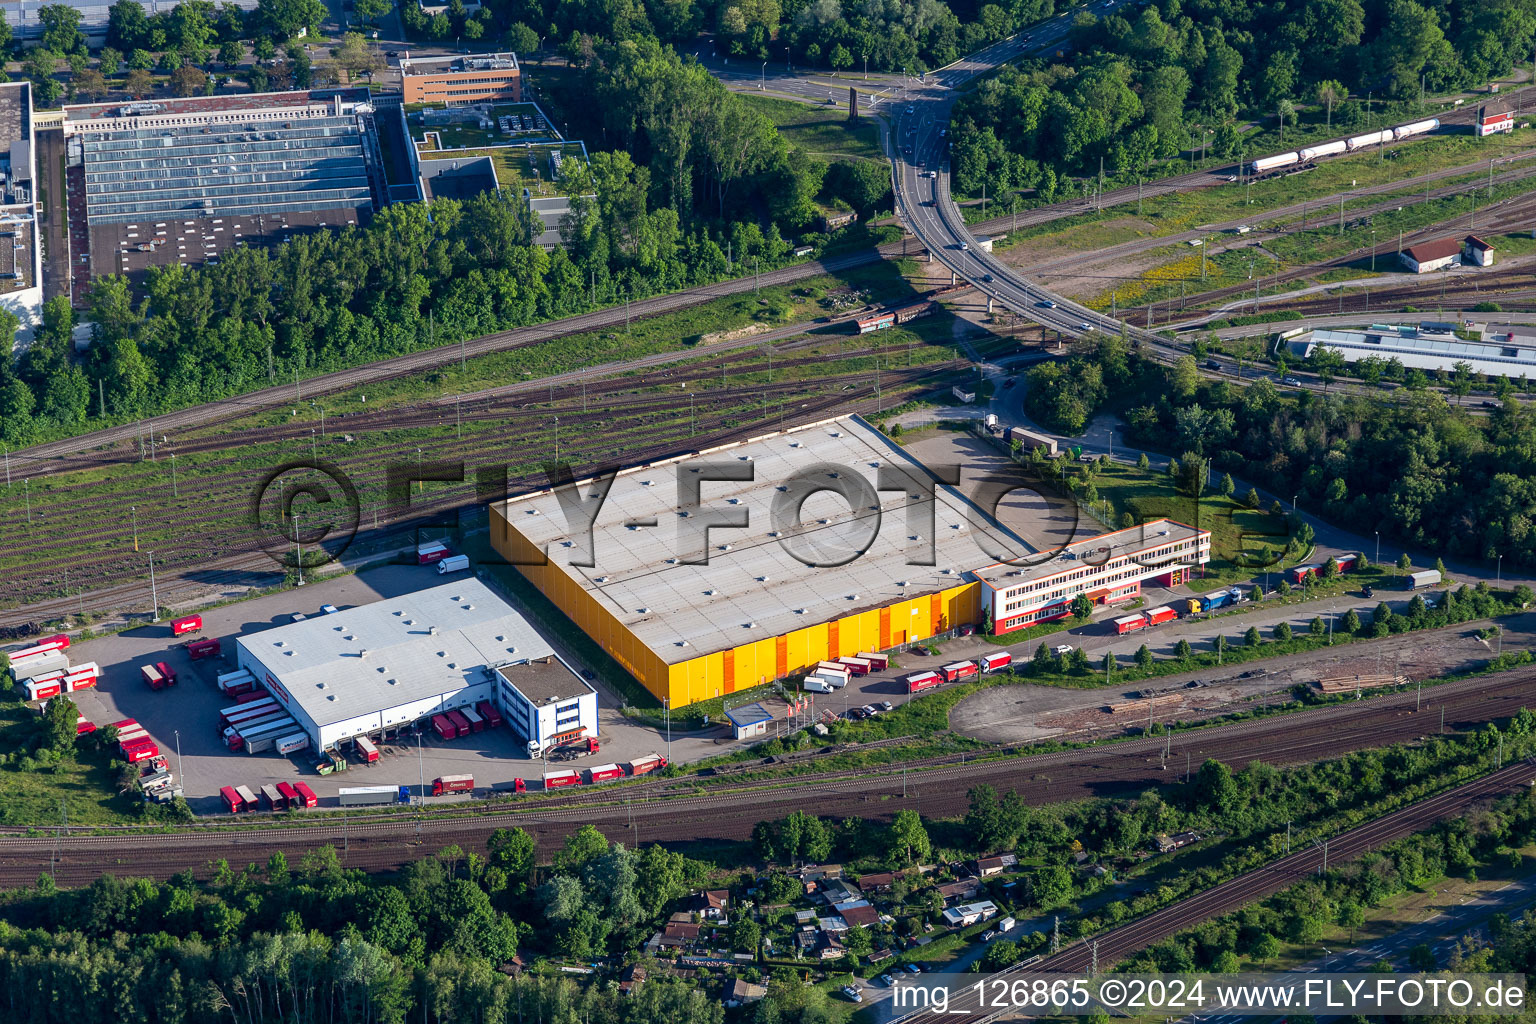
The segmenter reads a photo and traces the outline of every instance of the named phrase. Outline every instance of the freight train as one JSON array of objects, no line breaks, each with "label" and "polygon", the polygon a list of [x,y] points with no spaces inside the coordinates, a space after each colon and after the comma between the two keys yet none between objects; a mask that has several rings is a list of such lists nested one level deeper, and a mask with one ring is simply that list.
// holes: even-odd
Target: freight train
[{"label": "freight train", "polygon": [[1440,126],[1439,119],[1431,118],[1397,127],[1324,143],[1294,151],[1256,159],[1249,166],[1250,174],[1258,176],[1284,169],[1309,165],[1321,158],[1348,153],[1353,153],[1374,145],[1378,145],[1432,132]]}]

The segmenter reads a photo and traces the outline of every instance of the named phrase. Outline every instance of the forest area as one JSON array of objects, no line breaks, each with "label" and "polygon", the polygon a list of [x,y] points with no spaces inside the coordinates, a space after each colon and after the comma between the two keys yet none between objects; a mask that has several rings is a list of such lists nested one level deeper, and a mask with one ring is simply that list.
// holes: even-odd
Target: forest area
[{"label": "forest area", "polygon": [[[1143,358],[1119,338],[1101,338],[1080,343],[1068,358],[1029,370],[1029,412],[1042,424],[1075,436],[1099,410],[1114,405],[1127,426],[1126,442],[1148,450],[1200,457],[1212,471],[1231,473],[1278,494],[1296,494],[1308,512],[1341,524],[1382,524],[1382,536],[1452,555],[1491,560],[1500,554],[1518,565],[1536,566],[1536,410],[1514,398],[1512,381],[1490,383],[1503,400],[1476,417],[1427,386],[1432,378],[1415,370],[1391,402],[1377,396],[1280,392],[1268,378],[1243,387],[1201,377],[1195,356],[1185,356],[1166,368]],[[1438,381],[1457,399],[1477,383],[1477,375],[1461,368]],[[1315,368],[1328,381],[1338,369],[1326,355]]]},{"label": "forest area", "polygon": [[982,83],[955,107],[957,191],[1002,196],[1011,189],[1032,189],[1047,203],[1061,193],[1063,177],[1097,175],[1100,167],[1118,182],[1132,181],[1193,147],[1228,159],[1243,154],[1245,123],[1297,125],[1304,107],[1313,121],[1347,129],[1367,118],[1367,100],[1379,114],[1391,104],[1407,115],[1422,97],[1480,84],[1531,61],[1536,29],[1535,0],[1268,0],[1156,0],[1123,8],[1105,17],[1084,9],[1073,18],[1070,52],[1014,64]]}]

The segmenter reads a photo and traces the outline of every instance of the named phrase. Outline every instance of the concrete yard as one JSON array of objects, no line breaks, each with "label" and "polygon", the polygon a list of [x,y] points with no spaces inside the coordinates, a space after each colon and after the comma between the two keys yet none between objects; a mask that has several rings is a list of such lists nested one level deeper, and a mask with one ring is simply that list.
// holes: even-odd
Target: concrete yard
[{"label": "concrete yard", "polygon": [[[438,585],[445,580],[429,567],[393,565],[312,583],[303,588],[204,611],[204,636],[223,638],[224,658],[192,662],[171,635],[168,620],[77,644],[70,651],[72,663],[97,662],[103,671],[99,688],[71,695],[84,715],[99,726],[131,716],[143,724],[170,759],[192,809],[199,813],[217,813],[223,808],[217,793],[225,784],[258,788],[261,784],[303,780],[331,807],[341,787],[392,784],[416,786],[439,775],[473,773],[478,791],[511,789],[516,778],[540,779],[547,766],[528,758],[524,742],[506,727],[444,742],[428,730],[417,749],[392,742],[381,745],[378,763],[322,777],[314,772],[313,750],[286,757],[271,753],[252,755],[231,752],[223,744],[217,727],[219,710],[234,703],[215,688],[216,675],[233,667],[233,637],[288,623],[294,611],[313,616],[326,603],[343,608]],[[579,768],[595,763],[618,762],[668,750],[664,732],[630,722],[618,712],[619,700],[598,682],[601,752],[561,766]],[[730,736],[722,725],[701,736],[674,732],[671,752],[678,760],[696,760],[725,750],[716,740]],[[153,692],[139,679],[140,666],[164,660],[177,671],[177,687]],[[561,647],[561,653],[579,669],[583,662]]]}]

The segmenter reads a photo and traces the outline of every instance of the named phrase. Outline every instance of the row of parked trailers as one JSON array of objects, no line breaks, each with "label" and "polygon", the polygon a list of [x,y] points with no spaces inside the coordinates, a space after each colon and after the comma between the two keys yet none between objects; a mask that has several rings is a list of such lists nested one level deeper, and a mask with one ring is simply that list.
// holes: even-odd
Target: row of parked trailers
[{"label": "row of parked trailers", "polygon": [[95,688],[99,682],[100,672],[97,663],[87,663],[56,670],[28,679],[22,685],[29,701],[48,700],[61,694]]},{"label": "row of parked trailers", "polygon": [[871,652],[861,652],[857,655],[822,661],[812,668],[805,678],[804,687],[815,692],[829,693],[848,684],[853,677],[861,677],[877,671],[882,671],[889,667],[889,656]]},{"label": "row of parked trailers", "polygon": [[318,804],[318,796],[303,782],[290,783],[285,781],[260,787],[260,800],[247,786],[226,786],[221,788],[220,795],[230,813],[250,812],[265,809],[274,811],[295,808],[312,808]]},{"label": "row of parked trailers", "polygon": [[[309,748],[309,737],[285,707],[263,689],[254,689],[254,680],[248,670],[237,673],[227,673],[219,676],[219,688],[227,694],[234,692],[238,703],[220,710],[218,727],[222,738],[231,751],[256,754],[274,750],[283,756]],[[233,686],[229,685],[232,676],[245,676]],[[246,688],[245,682],[250,682],[252,688]]]},{"label": "row of parked trailers", "polygon": [[[626,777],[636,777],[665,768],[669,762],[664,756],[652,754],[623,764],[611,763],[581,770],[565,769],[547,773],[543,777],[543,787],[547,791],[565,787],[599,783]],[[521,778],[515,781],[515,791],[521,793],[526,791],[526,783]]]},{"label": "row of parked trailers", "polygon": [[117,731],[117,740],[122,758],[131,765],[159,757],[162,753],[145,728],[132,718],[110,723]]},{"label": "row of parked trailers", "polygon": [[431,728],[442,740],[451,740],[482,731],[487,727],[496,728],[503,724],[500,713],[491,701],[485,700],[477,703],[474,708],[465,707],[433,715],[431,719]]},{"label": "row of parked trailers", "polygon": [[1012,656],[1007,651],[985,655],[979,659],[954,662],[937,669],[910,674],[905,680],[909,693],[915,693],[944,684],[959,682],[1001,669],[1011,664]]},{"label": "row of parked trailers", "polygon": [[1176,619],[1179,615],[1174,608],[1166,605],[1116,619],[1112,622],[1118,635],[1123,635],[1138,630],[1154,626]]},{"label": "row of parked trailers", "polygon": [[1312,163],[1318,159],[1346,153],[1352,153],[1366,148],[1432,132],[1440,126],[1440,120],[1432,118],[1397,127],[1324,143],[1294,151],[1256,159],[1250,165],[1251,174],[1258,175],[1289,167]]},{"label": "row of parked trailers", "polygon": [[[1290,582],[1295,585],[1304,584],[1308,578],[1316,576],[1320,579],[1325,564],[1319,563],[1294,567],[1289,572]],[[1350,554],[1333,558],[1339,573],[1349,572],[1358,566],[1358,556]]]}]

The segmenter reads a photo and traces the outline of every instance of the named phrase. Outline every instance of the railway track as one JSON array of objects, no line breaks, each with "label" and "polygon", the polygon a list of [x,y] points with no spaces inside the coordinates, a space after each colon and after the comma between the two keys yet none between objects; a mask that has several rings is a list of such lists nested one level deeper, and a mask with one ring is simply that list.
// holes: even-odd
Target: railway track
[{"label": "railway track", "polygon": [[[1423,830],[1483,802],[1536,783],[1536,767],[1529,761],[1512,765],[1357,826],[1330,839],[1327,848],[1311,847],[1284,857],[1140,918],[1076,943],[1051,955],[1014,965],[998,974],[1059,974],[1085,977],[1096,963],[1102,969],[1193,926],[1279,892],[1329,863],[1352,859],[1385,844]],[[1009,1011],[987,1012],[967,986],[953,992],[946,1014],[924,1010],[894,1018],[891,1024],[941,1024],[957,1013],[981,1023],[1020,1015]]]},{"label": "railway track", "polygon": [[327,845],[344,850],[348,865],[373,870],[391,869],[451,843],[480,848],[495,828],[522,827],[533,835],[544,853],[551,853],[572,832],[588,823],[625,842],[743,841],[757,822],[803,808],[824,816],[887,820],[906,807],[945,817],[959,810],[958,794],[981,782],[1018,791],[1031,805],[1136,791],[1172,781],[1211,757],[1239,767],[1256,760],[1282,766],[1322,760],[1354,750],[1416,740],[1439,731],[1442,712],[1447,730],[1463,730],[1512,714],[1531,703],[1536,667],[1494,677],[1462,680],[1435,687],[1419,713],[1415,693],[1388,694],[1289,714],[1176,733],[1168,757],[1160,737],[1020,757],[961,761],[958,755],[909,764],[904,774],[891,765],[765,780],[656,780],[553,796],[478,803],[471,808],[394,815],[364,811],[283,830],[252,828],[252,818],[219,818],[170,834],[147,827],[114,828],[89,835],[8,834],[0,838],[0,885],[28,885],[40,871],[53,870],[61,884],[84,884],[106,870],[164,878],[182,870],[204,871],[211,859],[225,858],[241,866],[282,850],[293,856]]}]

